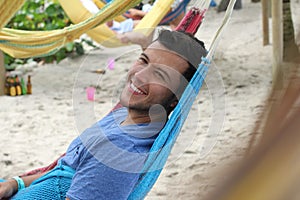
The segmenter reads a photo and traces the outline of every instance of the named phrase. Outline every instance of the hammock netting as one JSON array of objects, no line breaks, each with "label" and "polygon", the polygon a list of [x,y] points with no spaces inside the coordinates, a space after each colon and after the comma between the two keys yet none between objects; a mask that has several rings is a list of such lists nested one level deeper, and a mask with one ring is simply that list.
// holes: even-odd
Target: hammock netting
[{"label": "hammock netting", "polygon": [[60,163],[58,163],[58,164],[55,168],[45,175],[36,180],[28,187],[19,191],[17,191],[19,192],[10,199],[14,200],[65,200],[66,198],[66,193],[70,187],[72,179],[73,176],[75,171],[71,168]]},{"label": "hammock netting", "polygon": [[[220,39],[220,36],[225,26],[227,25],[232,12],[235,0],[231,0],[229,4],[222,24],[216,32],[209,50],[207,56],[202,58],[202,62],[200,63],[196,72],[191,80],[166,124],[155,141],[150,151],[150,153],[141,172],[140,178],[129,198],[133,200],[140,199],[144,199],[144,198],[153,186],[161,172],[166,162],[172,148],[188,115],[188,114],[195,99],[198,94],[208,70],[210,62],[217,44]],[[70,178],[75,171],[69,170],[61,170],[62,165],[58,164],[54,171],[49,172],[42,180],[44,181],[39,180],[33,185],[36,191],[48,191],[48,187],[52,186],[54,187],[53,192],[57,194],[65,194],[68,189],[66,185],[70,184]],[[81,24],[75,26],[76,28],[85,26],[92,27],[104,21],[104,19],[96,20],[100,15],[97,15],[91,19],[85,21]],[[15,196],[21,199],[47,199],[47,195],[40,198],[43,192],[39,193],[37,198],[25,193],[26,189],[25,189],[19,193],[25,196]],[[184,21],[185,30],[189,29],[193,34],[198,28],[198,24],[196,23]],[[106,13],[105,16],[111,19],[114,15],[109,9],[110,7],[108,3],[107,6],[101,13]],[[195,18],[197,18],[205,13],[200,12],[193,10],[191,15]],[[73,27],[69,27],[64,31],[68,31],[67,35],[73,31]],[[117,5],[113,3],[121,3],[122,0],[114,0],[111,5]],[[206,0],[205,5],[207,9],[211,0]],[[41,38],[45,37],[44,33],[35,33],[40,34]],[[54,34],[57,40],[61,35]],[[60,182],[62,186],[57,186]],[[139,1],[131,1],[136,3]],[[80,28],[78,30],[74,29],[79,32]],[[26,37],[28,35],[24,33]],[[1,42],[1,37],[0,38],[0,44]],[[3,0],[1,2],[3,5]]]}]

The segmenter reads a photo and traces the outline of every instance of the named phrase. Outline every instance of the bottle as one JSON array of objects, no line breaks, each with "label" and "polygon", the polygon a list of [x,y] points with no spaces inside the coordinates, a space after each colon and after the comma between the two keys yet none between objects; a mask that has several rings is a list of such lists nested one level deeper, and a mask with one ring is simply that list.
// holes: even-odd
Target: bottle
[{"label": "bottle", "polygon": [[21,77],[21,85],[22,95],[28,94],[27,93],[27,89],[25,85],[25,83],[23,77]]},{"label": "bottle", "polygon": [[9,92],[10,96],[16,96],[16,89],[15,85],[14,80],[13,78],[10,78],[10,83]]},{"label": "bottle", "polygon": [[28,75],[27,86],[27,94],[32,94],[32,88],[31,81],[31,77],[32,76]]},{"label": "bottle", "polygon": [[22,91],[20,82],[18,76],[17,77],[16,75],[15,80],[16,94],[18,95],[22,95]]},{"label": "bottle", "polygon": [[4,91],[5,95],[9,95],[10,92],[9,91],[10,86],[9,83],[9,77],[6,77],[5,84],[5,86]]}]

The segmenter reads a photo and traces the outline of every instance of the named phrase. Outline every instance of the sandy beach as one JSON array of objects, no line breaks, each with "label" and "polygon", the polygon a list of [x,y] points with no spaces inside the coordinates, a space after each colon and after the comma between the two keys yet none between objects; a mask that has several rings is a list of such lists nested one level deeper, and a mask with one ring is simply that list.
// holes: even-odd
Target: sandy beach
[{"label": "sandy beach", "polygon": [[[262,46],[261,3],[252,3],[248,0],[243,2],[243,9],[234,11],[231,20],[216,50],[213,62],[205,82],[176,143],[167,163],[154,187],[146,199],[199,199],[215,188],[224,177],[216,175],[218,171],[233,167],[232,161],[242,157],[246,149],[257,118],[262,109],[272,85],[272,45]],[[133,45],[117,48],[103,48],[89,50],[85,56],[68,58],[57,64],[49,64],[39,65],[23,76],[32,75],[32,95],[14,97],[0,96],[0,131],[1,135],[0,146],[0,177],[7,178],[49,164],[65,151],[72,140],[88,127],[105,115],[114,106],[118,99],[118,95],[127,71],[141,51],[138,46]],[[224,13],[217,13],[215,8],[211,8],[207,13],[204,21],[196,36],[209,47],[215,32],[223,19]],[[88,101],[86,97],[86,88],[91,86],[96,88],[95,101]],[[293,8],[299,13],[300,2],[295,0]],[[115,60],[113,68],[108,68],[108,62],[111,58]],[[106,73],[100,74],[91,72],[98,69],[103,69]],[[300,22],[296,22],[297,31],[300,27]]]}]

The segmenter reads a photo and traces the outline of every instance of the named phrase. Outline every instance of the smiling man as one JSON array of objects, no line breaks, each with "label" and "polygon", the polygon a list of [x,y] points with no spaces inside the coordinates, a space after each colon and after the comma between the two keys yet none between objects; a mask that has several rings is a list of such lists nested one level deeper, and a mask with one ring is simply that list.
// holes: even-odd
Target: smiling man
[{"label": "smiling man", "polygon": [[120,103],[122,107],[114,110],[102,119],[86,130],[71,143],[66,153],[58,162],[57,166],[48,173],[22,177],[15,177],[0,184],[0,199],[13,196],[13,199],[69,199],[73,200],[116,199],[127,199],[138,181],[144,163],[155,139],[164,125],[169,115],[175,107],[184,89],[195,72],[198,65],[201,61],[201,57],[206,56],[206,51],[202,42],[191,36],[181,32],[162,30],[157,38],[139,57],[128,72],[126,84],[120,96]]},{"label": "smiling man", "polygon": [[[139,58],[128,73],[128,77],[127,84],[121,95],[120,101],[122,105],[128,109],[128,116],[122,124],[145,123],[164,120],[160,118],[163,116],[166,117],[167,114],[176,106],[177,100],[175,92],[179,87],[181,74],[188,68],[188,63],[183,59],[181,57],[166,50],[160,43],[156,42],[151,45]],[[161,109],[158,110],[162,112],[149,112],[150,108],[157,110],[153,105],[160,105]],[[161,56],[157,56],[158,53]]]},{"label": "smiling man", "polygon": [[[161,122],[162,116],[167,117],[177,104],[179,98],[185,87],[195,72],[198,65],[201,61],[201,57],[206,55],[206,51],[203,43],[192,36],[181,32],[173,32],[165,30],[161,32],[157,40],[152,43],[148,47],[140,56],[128,73],[127,83],[121,95],[120,101],[122,105],[128,109],[128,116],[122,124],[139,123],[146,123],[153,121],[153,117]],[[154,106],[159,104],[161,108],[159,113],[154,112],[157,116],[151,116],[150,118],[149,111]]]}]

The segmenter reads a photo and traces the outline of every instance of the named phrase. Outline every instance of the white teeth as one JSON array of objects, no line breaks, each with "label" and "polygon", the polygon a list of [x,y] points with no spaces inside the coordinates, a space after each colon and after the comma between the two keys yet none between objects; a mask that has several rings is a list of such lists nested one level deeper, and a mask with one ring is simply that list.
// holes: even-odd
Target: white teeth
[{"label": "white teeth", "polygon": [[132,82],[130,85],[131,89],[132,89],[136,92],[140,94],[144,94],[144,92],[143,92],[136,87]]}]

